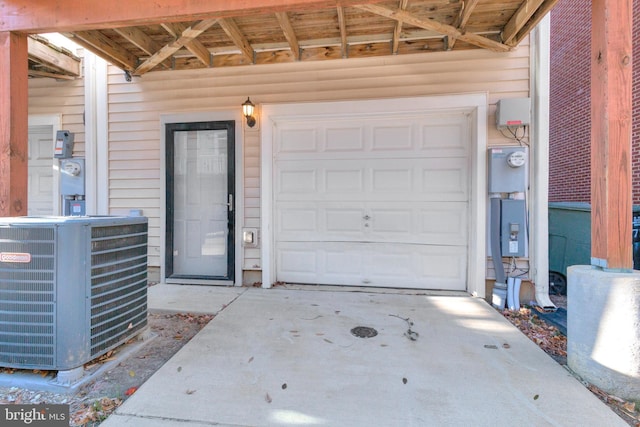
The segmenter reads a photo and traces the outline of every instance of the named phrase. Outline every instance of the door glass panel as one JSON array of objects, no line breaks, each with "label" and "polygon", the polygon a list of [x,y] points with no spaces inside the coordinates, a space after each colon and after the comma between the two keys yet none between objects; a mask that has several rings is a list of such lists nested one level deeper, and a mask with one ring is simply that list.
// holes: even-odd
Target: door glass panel
[{"label": "door glass panel", "polygon": [[225,277],[228,273],[228,237],[229,230],[228,215],[229,211],[228,176],[228,137],[227,130],[205,130],[175,131],[174,138],[173,238],[173,275],[213,277]]}]

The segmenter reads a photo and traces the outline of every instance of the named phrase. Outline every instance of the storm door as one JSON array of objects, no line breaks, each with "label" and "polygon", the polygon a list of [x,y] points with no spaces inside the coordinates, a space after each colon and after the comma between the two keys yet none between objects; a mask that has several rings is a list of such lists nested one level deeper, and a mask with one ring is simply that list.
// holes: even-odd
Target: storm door
[{"label": "storm door", "polygon": [[232,281],[234,277],[234,165],[235,125],[233,121],[217,121],[213,122],[176,123],[166,124],[166,240],[165,279],[169,282],[178,282],[222,280]]}]

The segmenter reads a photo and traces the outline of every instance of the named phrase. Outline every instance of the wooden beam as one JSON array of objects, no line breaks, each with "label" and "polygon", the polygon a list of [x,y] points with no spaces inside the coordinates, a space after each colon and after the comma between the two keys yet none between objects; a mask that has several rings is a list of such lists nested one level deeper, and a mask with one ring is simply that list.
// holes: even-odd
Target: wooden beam
[{"label": "wooden beam", "polygon": [[348,7],[355,5],[379,2],[380,0],[237,0],[211,1],[177,0],[128,0],[124,3],[119,1],[71,0],[0,0],[0,9],[2,13],[0,21],[0,31],[21,31],[33,33],[60,32],[157,24],[164,22],[180,22],[227,17],[233,17],[289,11],[316,10],[341,6]]},{"label": "wooden beam", "polygon": [[125,27],[121,28],[114,28],[113,30],[121,36],[149,55],[152,55],[159,50],[162,46],[141,30],[137,27]]},{"label": "wooden beam", "polygon": [[283,30],[284,35],[288,42],[295,59],[300,61],[300,49],[296,34],[290,21],[288,14],[285,12],[276,12],[276,17],[282,30]]},{"label": "wooden beam", "polygon": [[217,19],[201,21],[184,30],[179,38],[163,47],[134,70],[133,75],[139,75],[144,74],[158,65],[168,58],[181,48],[187,43],[193,40],[217,22]]},{"label": "wooden beam", "polygon": [[631,271],[633,267],[632,246],[632,173],[631,165],[632,151],[632,33],[632,0],[592,0],[591,85],[591,201],[592,205],[591,220],[591,264],[615,271]]},{"label": "wooden beam", "polygon": [[342,54],[342,58],[348,58],[348,46],[346,24],[346,18],[344,12],[344,8],[340,6],[337,9],[338,22],[340,31],[341,48]]},{"label": "wooden beam", "polygon": [[520,30],[517,35],[509,44],[511,46],[515,46],[519,44],[531,31],[551,10],[556,4],[560,0],[545,0],[544,2],[538,9],[534,14]]},{"label": "wooden beam", "polygon": [[525,1],[507,23],[502,32],[502,42],[508,45],[538,9],[540,7],[544,0],[525,0]]},{"label": "wooden beam", "polygon": [[240,30],[235,22],[232,19],[229,18],[225,19],[220,19],[219,22],[220,25],[227,35],[232,41],[240,50],[243,56],[248,60],[252,62],[254,61],[254,53],[253,49],[248,41],[244,35]]},{"label": "wooden beam", "polygon": [[[392,41],[392,54],[398,54],[399,41],[402,30],[403,25],[403,21],[397,20],[395,26]],[[409,0],[400,0],[398,8],[403,11],[406,10]]]},{"label": "wooden beam", "polygon": [[46,64],[51,67],[61,71],[63,73],[72,76],[80,77],[80,60],[76,59],[57,50],[42,42],[31,37],[27,37],[28,47],[28,53],[29,57],[37,62]]},{"label": "wooden beam", "polygon": [[[460,11],[457,17],[452,26],[458,29],[462,32],[464,31],[469,20],[471,15],[475,9],[477,5],[479,0],[468,0],[461,2],[462,6]],[[452,50],[455,44],[456,38],[452,37],[448,37],[447,44],[447,50]]]},{"label": "wooden beam", "polygon": [[44,77],[51,78],[59,80],[74,80],[77,78],[75,77],[70,75],[53,73],[54,72],[47,72],[33,69],[29,69],[27,74],[31,77]]},{"label": "wooden beam", "polygon": [[[207,48],[200,42],[196,39],[186,42],[184,46],[186,48],[200,60],[205,66],[210,67],[211,65],[211,54]],[[181,23],[162,23],[162,27],[166,30],[173,36],[177,38],[181,36],[184,31],[189,27],[187,24]]]},{"label": "wooden beam", "polygon": [[86,48],[114,65],[118,66],[128,71],[134,70],[137,65],[137,58],[126,50],[116,44],[110,39],[98,31],[81,31],[73,33],[73,41]]},{"label": "wooden beam", "polygon": [[0,37],[0,216],[26,216],[28,211],[28,67],[28,48],[27,35],[7,32],[1,32]]},{"label": "wooden beam", "polygon": [[432,20],[419,18],[405,11],[391,9],[383,6],[375,5],[360,5],[354,7],[382,16],[396,20],[400,20],[415,26],[426,29],[436,31],[444,35],[457,38],[470,44],[496,52],[506,52],[511,50],[511,47],[501,43],[473,33],[463,33],[454,27]]},{"label": "wooden beam", "polygon": [[[125,27],[121,28],[114,28],[114,31],[136,46],[147,54],[152,55],[161,49],[162,45],[158,43],[137,27]],[[167,60],[161,64],[166,68],[170,70],[171,66],[170,61]]]}]

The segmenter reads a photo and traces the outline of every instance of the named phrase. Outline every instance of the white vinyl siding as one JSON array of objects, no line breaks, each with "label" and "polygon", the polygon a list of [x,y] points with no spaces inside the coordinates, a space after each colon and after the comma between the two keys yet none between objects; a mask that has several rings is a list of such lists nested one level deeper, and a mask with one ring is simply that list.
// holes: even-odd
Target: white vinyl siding
[{"label": "white vinyl siding", "polygon": [[[121,213],[140,208],[150,221],[149,265],[160,266],[160,237],[161,199],[159,193],[161,186],[161,131],[160,118],[162,114],[221,110],[236,111],[248,95],[256,105],[265,104],[427,96],[452,93],[487,92],[489,101],[488,134],[489,145],[510,144],[493,126],[496,101],[502,98],[529,96],[529,46],[525,42],[510,53],[494,53],[483,50],[460,51],[354,59],[178,71],[164,71],[152,72],[127,82],[122,71],[114,67],[109,67],[109,197],[110,213]],[[236,227],[260,227],[260,122],[257,129],[245,129],[243,141],[240,134],[235,141],[243,146],[243,172],[244,188],[244,217]],[[243,268],[258,270],[262,267],[260,248],[245,248]],[[261,112],[257,107],[258,121]]]}]

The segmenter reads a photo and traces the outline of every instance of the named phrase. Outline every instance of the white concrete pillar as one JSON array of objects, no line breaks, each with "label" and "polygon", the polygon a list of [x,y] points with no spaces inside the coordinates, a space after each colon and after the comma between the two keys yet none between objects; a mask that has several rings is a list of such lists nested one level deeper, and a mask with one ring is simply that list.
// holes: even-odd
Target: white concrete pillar
[{"label": "white concrete pillar", "polygon": [[570,266],[568,270],[568,297],[567,326],[568,334],[567,359],[569,367],[585,380],[618,397],[629,400],[640,400],[640,272],[626,273],[606,272],[599,268],[590,266]]}]

